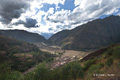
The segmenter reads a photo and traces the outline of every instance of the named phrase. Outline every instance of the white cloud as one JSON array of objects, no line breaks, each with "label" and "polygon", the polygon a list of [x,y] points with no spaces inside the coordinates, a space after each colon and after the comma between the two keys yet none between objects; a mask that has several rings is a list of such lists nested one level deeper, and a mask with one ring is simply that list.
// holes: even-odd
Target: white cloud
[{"label": "white cloud", "polygon": [[[76,8],[71,12],[70,10],[66,10],[62,9],[61,11],[56,10],[61,7],[57,5],[60,4],[64,5],[65,1],[66,0],[32,0],[34,1],[30,3],[31,5],[30,10],[27,10],[26,13],[22,13],[20,17],[17,19],[13,19],[11,22],[11,24],[17,22],[20,20],[24,21],[27,17],[28,18],[36,19],[38,23],[36,24],[39,25],[40,25],[40,27],[34,28],[27,28],[22,25],[15,26],[11,26],[13,30],[14,29],[23,29],[31,32],[35,32],[40,33],[40,34],[45,32],[46,33],[55,33],[64,29],[72,29],[79,25],[81,25],[88,22],[98,18],[103,15],[110,15],[118,11],[118,8],[120,8],[120,4],[119,6],[120,0],[88,0],[75,0],[74,5],[75,3]],[[51,7],[50,7],[48,11],[46,12],[42,10],[40,10],[43,6],[44,3],[50,4],[54,4],[56,5],[55,8]],[[0,26],[3,26],[0,29],[7,28],[1,23],[0,22]],[[117,14],[120,15],[120,13]],[[9,27],[10,25],[10,24],[8,25]]]},{"label": "white cloud", "polygon": [[46,19],[51,22],[58,23],[64,23],[67,19],[68,15],[72,12],[70,10],[66,10],[62,9],[61,11],[58,11],[54,14],[50,16],[47,16]]},{"label": "white cloud", "polygon": [[54,12],[54,8],[49,8],[48,12],[46,13],[53,14]]},{"label": "white cloud", "polygon": [[23,26],[25,25],[19,25],[16,27],[15,25],[9,26],[10,25],[5,25],[0,22],[0,29],[4,30],[8,30],[8,29],[12,30],[16,29],[23,30],[27,30],[29,29]]},{"label": "white cloud", "polygon": [[53,4],[58,5],[59,3],[64,5],[65,0],[35,0],[36,2],[43,3]]},{"label": "white cloud", "polygon": [[109,15],[114,13],[118,11],[117,9],[120,8],[120,4],[119,6],[120,0],[94,0],[96,1],[90,0],[75,0],[75,3],[73,3],[77,6],[69,16],[68,18],[70,18],[68,20],[72,22],[76,22],[74,23],[79,22],[83,22],[93,20],[103,15]]},{"label": "white cloud", "polygon": [[3,25],[1,21],[0,24],[0,29],[5,29],[4,23]]},{"label": "white cloud", "polygon": [[61,29],[65,29],[67,28],[71,29],[79,25],[81,25],[88,22],[89,21],[91,21],[98,18],[103,15],[109,15],[114,13],[118,11],[118,8],[120,8],[120,4],[119,6],[120,0],[94,0],[96,1],[90,0],[75,0],[75,3],[73,3],[77,6],[73,11],[73,12],[68,11],[70,10],[64,10],[56,12],[55,14],[46,16],[46,20],[51,21],[51,23],[52,25],[52,21],[54,23],[62,23],[60,24],[64,26],[62,26],[63,28]]}]

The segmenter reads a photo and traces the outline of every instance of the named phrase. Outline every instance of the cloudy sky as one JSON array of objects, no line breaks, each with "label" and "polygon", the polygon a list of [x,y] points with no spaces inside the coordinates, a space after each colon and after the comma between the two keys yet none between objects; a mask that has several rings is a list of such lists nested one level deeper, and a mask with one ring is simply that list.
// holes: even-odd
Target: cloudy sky
[{"label": "cloudy sky", "polygon": [[88,22],[99,18],[103,18],[112,15],[120,15],[120,0],[0,0],[0,29],[17,29],[24,30],[32,32],[38,33],[46,37],[50,36],[50,35],[62,30],[67,29],[72,29],[78,26]]}]

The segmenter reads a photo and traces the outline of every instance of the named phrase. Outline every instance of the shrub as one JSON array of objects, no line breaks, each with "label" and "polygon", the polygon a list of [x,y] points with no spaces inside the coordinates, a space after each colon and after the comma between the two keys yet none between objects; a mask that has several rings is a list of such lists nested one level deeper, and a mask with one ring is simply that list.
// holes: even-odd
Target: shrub
[{"label": "shrub", "polygon": [[120,68],[120,60],[118,63],[118,67]]},{"label": "shrub", "polygon": [[38,66],[36,70],[35,69],[34,80],[49,80],[50,74],[50,72],[48,68],[47,68],[45,63],[42,63],[39,65]]},{"label": "shrub", "polygon": [[113,63],[113,59],[112,58],[108,58],[106,62],[106,65],[110,67]]},{"label": "shrub", "polygon": [[50,76],[50,80],[62,80],[62,69],[61,68],[57,68],[53,70],[52,70],[50,74],[52,74]]},{"label": "shrub", "polygon": [[109,49],[103,53],[103,57],[106,58],[112,55],[113,49],[111,48]]},{"label": "shrub", "polygon": [[11,70],[11,65],[8,64],[10,63],[4,62],[0,64],[0,80],[22,80],[21,75],[19,72]]},{"label": "shrub", "polygon": [[103,62],[102,64],[101,62],[99,65],[99,68],[103,68],[104,66]]},{"label": "shrub", "polygon": [[91,59],[93,60],[88,60],[84,65],[84,71],[88,70],[90,66],[92,66],[94,63],[95,65],[96,59]]},{"label": "shrub", "polygon": [[24,80],[33,80],[34,76],[34,72],[31,72],[24,75]]},{"label": "shrub", "polygon": [[116,46],[118,47],[115,47],[113,53],[112,53],[114,58],[115,58],[119,59],[120,57],[120,46]]},{"label": "shrub", "polygon": [[70,63],[66,65],[62,68],[62,80],[69,80],[73,79],[76,80],[78,78],[82,78],[84,76],[84,72],[82,67],[81,66],[78,62],[73,62],[71,63]]},{"label": "shrub", "polygon": [[98,73],[96,74],[100,73],[100,69],[104,67],[104,64],[102,63],[98,63],[100,64],[95,64],[91,66],[88,70],[88,71],[90,74],[93,73],[91,74],[95,73],[93,74]]}]

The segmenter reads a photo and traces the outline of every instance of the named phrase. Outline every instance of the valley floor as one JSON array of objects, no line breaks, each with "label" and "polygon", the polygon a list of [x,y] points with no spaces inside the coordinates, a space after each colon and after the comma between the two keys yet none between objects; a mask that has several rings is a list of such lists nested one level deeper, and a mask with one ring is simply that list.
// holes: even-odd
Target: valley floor
[{"label": "valley floor", "polygon": [[61,47],[55,46],[49,46],[45,44],[41,43],[35,43],[35,45],[39,47],[41,51],[43,51],[47,52],[51,54],[56,54],[58,57],[55,58],[54,61],[51,65],[51,69],[53,69],[61,66],[68,63],[76,60],[80,60],[86,56],[90,53],[92,52],[79,51],[73,50],[66,50],[59,48]]}]

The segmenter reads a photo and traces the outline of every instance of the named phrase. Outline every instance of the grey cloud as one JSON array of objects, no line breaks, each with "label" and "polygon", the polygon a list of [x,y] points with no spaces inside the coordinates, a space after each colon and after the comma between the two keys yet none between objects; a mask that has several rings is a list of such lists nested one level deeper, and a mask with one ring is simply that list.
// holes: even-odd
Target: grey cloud
[{"label": "grey cloud", "polygon": [[114,13],[114,11],[116,11],[119,7],[120,9],[120,4],[119,6],[120,0],[97,0],[93,2],[89,3],[91,2],[89,0],[85,0],[85,2],[84,4],[84,0],[81,0],[81,4],[85,7],[81,7],[81,5],[77,6],[73,11],[74,12],[72,12],[68,15],[64,15],[64,13],[62,12],[58,14],[58,13],[51,16],[50,17],[48,16],[47,20],[51,22],[65,24],[65,22],[69,23],[67,24],[72,26],[77,25],[91,21],[96,19],[103,15],[110,15]]},{"label": "grey cloud", "polygon": [[65,19],[66,20],[69,13],[69,10],[64,10],[64,9],[61,11],[59,11],[52,15],[49,15],[49,13],[46,17],[46,20],[54,23],[64,23]]},{"label": "grey cloud", "polygon": [[[47,20],[54,23],[64,23],[64,20],[58,19],[60,18],[56,19],[58,18],[54,19],[50,19],[47,15],[46,21]],[[56,17],[62,17],[60,15],[56,15]]]},{"label": "grey cloud", "polygon": [[13,24],[13,25],[17,25],[22,24],[26,27],[28,28],[35,27],[39,27],[35,25],[37,24],[37,21],[36,20],[31,18],[27,18],[26,21],[19,20],[19,21]]},{"label": "grey cloud", "polygon": [[1,16],[0,21],[3,22],[5,24],[6,24],[10,23],[13,18],[19,18],[22,12],[23,14],[30,6],[30,4],[25,0],[0,0],[0,18]]},{"label": "grey cloud", "polygon": [[63,21],[59,20],[55,19],[57,20],[53,19],[47,18],[48,21],[55,23],[64,23],[64,19]]},{"label": "grey cloud", "polygon": [[78,23],[90,21],[96,19],[101,16],[104,15],[109,15],[113,13],[112,11],[114,11],[118,9],[116,8],[120,8],[120,5],[118,4],[120,1],[118,0],[115,1],[115,0],[114,1],[110,0],[101,0],[101,2],[100,3],[96,3],[96,0],[95,2],[92,2],[96,4],[94,4],[88,3],[88,6],[83,9],[83,11],[80,7],[76,7],[77,10],[73,12],[68,16],[68,20],[70,21],[74,21],[74,23],[70,23],[74,25],[76,24],[80,24]]},{"label": "grey cloud", "polygon": [[50,28],[47,30],[51,31],[54,29]]}]

